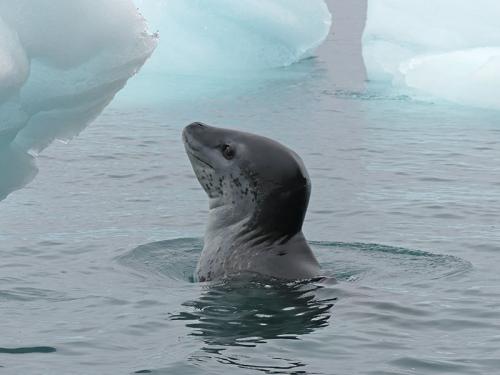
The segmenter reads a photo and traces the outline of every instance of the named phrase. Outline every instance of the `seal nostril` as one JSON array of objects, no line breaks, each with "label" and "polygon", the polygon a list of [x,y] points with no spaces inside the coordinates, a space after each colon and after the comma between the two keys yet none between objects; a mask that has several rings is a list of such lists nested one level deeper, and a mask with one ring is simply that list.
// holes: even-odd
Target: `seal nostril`
[{"label": "seal nostril", "polygon": [[199,134],[199,133],[207,128],[207,125],[204,124],[200,122],[193,122],[185,127],[184,129],[184,133],[191,136],[195,136],[195,134]]},{"label": "seal nostril", "polygon": [[206,125],[200,122],[193,122],[190,126],[196,127],[200,127],[202,128],[206,127]]}]

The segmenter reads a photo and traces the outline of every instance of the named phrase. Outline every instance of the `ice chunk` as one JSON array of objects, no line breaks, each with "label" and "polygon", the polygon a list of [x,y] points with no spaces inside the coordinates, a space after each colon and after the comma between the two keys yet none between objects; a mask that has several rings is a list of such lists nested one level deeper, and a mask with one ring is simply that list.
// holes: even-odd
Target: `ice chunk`
[{"label": "ice chunk", "polygon": [[323,42],[328,34],[331,24],[331,15],[324,0],[214,0],[208,1],[186,0],[136,0],[137,5],[148,21],[151,30],[159,30],[161,44],[146,68],[159,72],[179,74],[212,75],[230,70],[248,70],[265,69],[286,66],[311,55],[312,51]]},{"label": "ice chunk", "polygon": [[500,47],[498,48],[480,48],[416,57],[402,63],[400,68],[406,85],[448,100],[467,105],[500,109]]},{"label": "ice chunk", "polygon": [[396,86],[415,89],[419,92],[429,94],[463,104],[500,109],[499,91],[500,73],[498,62],[500,58],[500,28],[497,23],[500,16],[500,2],[493,0],[480,0],[458,3],[453,0],[369,0],[367,22],[363,39],[363,51],[369,79],[377,81],[390,81]]},{"label": "ice chunk", "polygon": [[13,190],[29,181],[37,171],[29,152],[39,152],[55,139],[68,139],[76,134],[95,118],[125,84],[130,77],[136,73],[156,47],[156,38],[147,33],[145,21],[131,0],[36,0],[0,0],[0,199]]}]

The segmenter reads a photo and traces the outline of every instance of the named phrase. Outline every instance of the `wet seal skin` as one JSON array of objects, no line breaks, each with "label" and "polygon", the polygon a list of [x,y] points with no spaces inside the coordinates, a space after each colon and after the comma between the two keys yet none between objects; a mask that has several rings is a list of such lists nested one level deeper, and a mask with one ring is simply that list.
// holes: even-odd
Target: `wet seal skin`
[{"label": "wet seal skin", "polygon": [[183,131],[184,145],[196,176],[209,198],[209,216],[204,239],[204,247],[197,266],[196,275],[198,281],[207,281],[233,277],[260,276],[288,280],[309,279],[319,275],[320,267],[301,230],[309,201],[311,187],[309,176],[301,159],[296,153],[277,142],[261,136],[234,130],[219,128],[197,122],[189,125]]}]

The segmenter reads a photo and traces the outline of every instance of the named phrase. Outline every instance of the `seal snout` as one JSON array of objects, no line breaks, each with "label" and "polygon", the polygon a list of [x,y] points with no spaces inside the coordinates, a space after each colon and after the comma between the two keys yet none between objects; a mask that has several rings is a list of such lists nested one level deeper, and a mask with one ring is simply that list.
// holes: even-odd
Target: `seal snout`
[{"label": "seal snout", "polygon": [[182,133],[182,137],[186,151],[193,165],[203,165],[214,169],[213,165],[209,161],[206,153],[206,149],[204,139],[206,136],[206,129],[210,127],[200,122],[195,122],[185,127]]},{"label": "seal snout", "polygon": [[200,122],[194,122],[185,127],[182,134],[182,138],[185,144],[191,146],[192,148],[192,142],[198,138],[199,138],[200,134],[203,130],[207,128],[207,125],[204,124]]}]

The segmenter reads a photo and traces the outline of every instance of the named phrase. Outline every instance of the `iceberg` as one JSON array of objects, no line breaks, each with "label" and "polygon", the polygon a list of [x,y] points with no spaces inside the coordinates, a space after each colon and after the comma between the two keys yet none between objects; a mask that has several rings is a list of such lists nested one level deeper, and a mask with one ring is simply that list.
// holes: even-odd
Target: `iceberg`
[{"label": "iceberg", "polygon": [[363,38],[363,52],[369,80],[390,82],[397,88],[414,90],[418,94],[428,95],[465,105],[487,108],[500,109],[500,28],[497,23],[500,16],[500,2],[493,0],[480,0],[458,3],[453,0],[369,0],[368,7],[367,21]]},{"label": "iceberg", "polygon": [[149,57],[156,47],[156,37],[147,32],[146,23],[131,0],[36,0],[0,0],[0,199],[30,181],[37,174],[33,156],[41,151],[55,139],[68,139],[77,134],[98,116],[115,95],[139,69]]},{"label": "iceberg", "polygon": [[155,73],[201,75],[227,74],[232,71],[237,73],[243,71],[268,69],[286,66],[308,57],[327,37],[331,24],[331,15],[324,0],[204,0],[136,0],[136,4],[147,20],[151,30],[158,31],[161,41],[158,49],[148,64],[147,69]]}]

